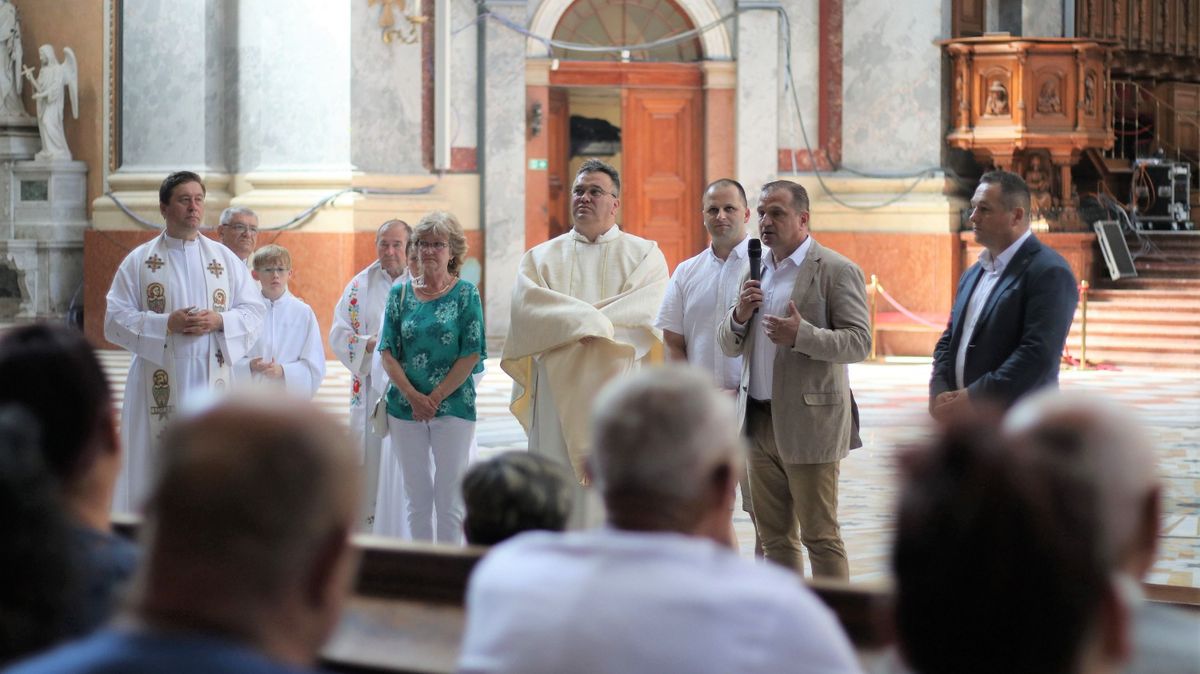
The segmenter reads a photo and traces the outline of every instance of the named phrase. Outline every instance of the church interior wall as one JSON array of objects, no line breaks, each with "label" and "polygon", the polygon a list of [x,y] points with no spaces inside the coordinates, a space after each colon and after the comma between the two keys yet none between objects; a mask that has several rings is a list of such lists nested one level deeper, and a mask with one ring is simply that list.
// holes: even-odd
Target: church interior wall
[{"label": "church interior wall", "polygon": [[843,165],[865,172],[888,173],[913,172],[939,166],[945,128],[942,118],[942,54],[933,42],[944,37],[941,3],[927,0],[920,10],[906,6],[901,10],[893,0],[862,0],[845,5],[843,92]]},{"label": "church interior wall", "polygon": [[316,0],[293,0],[284,12],[274,0],[242,0],[236,4],[237,57],[236,70],[238,101],[238,153],[231,169],[236,172],[306,170],[349,170],[351,166],[351,4]]},{"label": "church interior wall", "polygon": [[[61,60],[63,46],[69,46],[75,51],[78,65],[78,92],[79,112],[78,119],[72,118],[69,104],[64,107],[64,129],[67,142],[75,159],[86,162],[89,168],[87,183],[87,205],[94,199],[103,192],[104,134],[103,110],[107,103],[104,84],[104,40],[105,2],[82,2],[74,0],[14,0],[20,17],[24,62],[35,71],[39,70],[38,49],[42,44],[52,44]],[[36,108],[32,98],[32,87],[26,82],[23,91],[26,109],[33,115]],[[63,21],[64,16],[71,16],[71,21]]]},{"label": "church interior wall", "polygon": [[388,174],[425,173],[421,152],[422,104],[421,42],[406,44],[398,40],[384,43],[378,23],[379,7],[370,7],[365,3],[356,3],[351,13],[351,101],[352,157],[354,165],[363,172]]},{"label": "church interior wall", "polygon": [[[795,89],[799,105],[798,112],[787,78],[785,45],[780,44],[780,71],[777,103],[779,111],[778,135],[777,146],[781,148],[806,149],[801,129],[801,118],[811,146],[815,149],[819,143],[818,130],[820,85],[822,77],[819,66],[819,3],[806,0],[783,0],[780,4],[787,13],[791,31],[791,63]],[[755,77],[753,72],[744,75]]]}]

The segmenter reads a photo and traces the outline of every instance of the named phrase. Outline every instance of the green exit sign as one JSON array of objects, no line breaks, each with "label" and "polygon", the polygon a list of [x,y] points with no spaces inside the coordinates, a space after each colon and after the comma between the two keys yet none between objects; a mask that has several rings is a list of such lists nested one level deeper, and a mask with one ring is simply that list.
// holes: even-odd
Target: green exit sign
[{"label": "green exit sign", "polygon": [[546,159],[541,159],[535,158],[529,160],[529,170],[547,170],[548,166],[548,163]]}]

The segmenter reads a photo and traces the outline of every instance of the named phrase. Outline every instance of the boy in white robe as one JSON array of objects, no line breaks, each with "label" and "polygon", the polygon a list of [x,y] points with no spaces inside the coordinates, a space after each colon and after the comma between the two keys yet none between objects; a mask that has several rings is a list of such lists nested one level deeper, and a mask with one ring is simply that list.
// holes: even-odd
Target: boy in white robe
[{"label": "boy in white robe", "polygon": [[288,286],[293,274],[290,253],[281,246],[272,244],[259,249],[252,256],[253,278],[259,282],[266,307],[263,329],[259,339],[246,355],[234,364],[234,373],[241,380],[264,380],[278,382],[292,395],[306,399],[314,397],[324,377],[326,366],[318,322],[310,306],[290,293]]}]

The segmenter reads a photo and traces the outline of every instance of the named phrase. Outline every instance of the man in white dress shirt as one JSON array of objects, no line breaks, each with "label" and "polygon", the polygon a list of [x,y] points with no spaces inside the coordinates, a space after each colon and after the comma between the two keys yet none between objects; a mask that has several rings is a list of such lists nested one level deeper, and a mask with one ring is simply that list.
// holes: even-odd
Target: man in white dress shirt
[{"label": "man in white dress shirt", "polygon": [[770,673],[800,671],[831,673],[860,671],[850,644],[833,614],[793,573],[741,558],[729,547],[730,509],[744,460],[731,400],[712,388],[710,375],[684,365],[643,370],[607,386],[595,404],[591,473],[608,509],[609,527],[566,533],[529,532],[496,546],[476,567],[467,590],[467,619],[459,671],[501,673],[613,672]]},{"label": "man in white dress shirt", "polygon": [[126,455],[114,497],[113,508],[115,512],[133,512],[141,507],[156,462],[152,452],[165,425],[179,407],[203,391],[224,391],[231,381],[231,364],[244,356],[257,340],[266,308],[245,264],[230,249],[199,234],[204,214],[205,187],[197,174],[182,170],[167,177],[160,186],[160,210],[165,222],[165,232],[133,250],[121,263],[108,294],[104,330],[106,339],[134,353],[126,384],[122,413],[122,437]]},{"label": "man in white dress shirt", "polygon": [[[741,280],[748,270],[747,248],[749,241],[747,226],[750,215],[743,186],[733,179],[720,179],[710,184],[704,191],[702,201],[702,219],[711,239],[711,245],[695,256],[679,264],[669,282],[655,325],[662,330],[668,358],[687,362],[712,373],[717,387],[736,396],[742,367],[741,357],[726,357],[716,342],[716,323],[736,300]],[[740,484],[743,510],[754,520],[748,477],[744,471]],[[761,545],[756,542],[756,552],[761,553]]]},{"label": "man in white dress shirt", "polygon": [[362,511],[364,530],[372,532],[383,440],[369,429],[369,415],[378,399],[383,395],[387,382],[372,376],[372,363],[376,344],[382,330],[383,309],[392,286],[406,277],[407,248],[412,229],[403,220],[393,219],[383,223],[377,231],[376,238],[377,260],[357,274],[346,287],[334,310],[333,324],[329,334],[330,348],[352,374],[350,400],[350,428],[363,450],[364,482]]}]

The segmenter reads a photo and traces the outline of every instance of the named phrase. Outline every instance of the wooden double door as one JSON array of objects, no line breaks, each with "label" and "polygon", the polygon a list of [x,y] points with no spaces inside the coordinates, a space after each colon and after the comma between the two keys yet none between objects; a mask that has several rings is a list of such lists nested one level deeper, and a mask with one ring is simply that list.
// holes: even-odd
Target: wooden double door
[{"label": "wooden double door", "polygon": [[625,231],[657,241],[672,268],[697,252],[707,243],[700,214],[704,170],[703,99],[701,69],[687,64],[626,64],[591,62],[563,62],[558,70],[551,72],[546,125],[547,239],[570,229],[570,192],[574,177],[570,174],[570,87],[605,87],[619,89],[621,145],[622,210],[620,224]]}]

